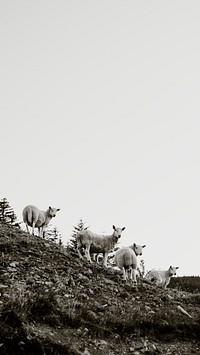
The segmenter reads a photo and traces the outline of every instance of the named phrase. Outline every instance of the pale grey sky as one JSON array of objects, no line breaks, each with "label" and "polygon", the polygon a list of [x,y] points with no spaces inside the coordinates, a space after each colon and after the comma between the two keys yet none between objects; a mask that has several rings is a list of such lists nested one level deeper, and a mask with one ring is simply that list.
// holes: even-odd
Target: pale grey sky
[{"label": "pale grey sky", "polygon": [[200,1],[170,1],[116,0],[86,1],[82,0],[14,1],[0,0],[0,34],[1,52],[0,61],[1,171],[1,198],[6,197],[20,220],[23,207],[28,204],[34,204],[45,211],[49,206],[62,208],[53,222],[61,232],[65,243],[70,239],[73,226],[82,218],[92,231],[111,233],[113,223],[118,227],[126,227],[120,245],[128,245],[133,242],[146,245],[143,256],[147,269],[179,266],[179,275],[200,275],[199,255],[200,243],[200,72]]}]

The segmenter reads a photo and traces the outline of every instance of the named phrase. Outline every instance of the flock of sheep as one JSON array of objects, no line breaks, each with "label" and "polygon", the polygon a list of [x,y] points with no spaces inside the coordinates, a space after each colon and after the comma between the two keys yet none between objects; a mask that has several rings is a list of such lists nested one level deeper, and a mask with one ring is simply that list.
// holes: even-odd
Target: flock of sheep
[{"label": "flock of sheep", "polygon": [[[86,258],[91,264],[91,255],[96,254],[103,254],[103,264],[106,268],[108,255],[115,247],[125,228],[116,228],[113,224],[113,233],[110,235],[99,235],[87,229],[77,232],[77,251],[80,259],[83,259],[81,252],[83,248]],[[136,279],[138,265],[137,260],[137,256],[142,254],[142,250],[145,246],[138,245],[134,243],[134,244],[128,247],[123,247],[117,250],[114,257],[114,264],[123,271],[123,280],[133,280],[136,285],[137,283],[137,277]],[[32,227],[32,234],[34,234],[34,229],[38,227],[38,235],[42,238],[44,229],[49,223],[52,218],[56,216],[56,214],[59,209],[49,207],[45,212],[40,210],[35,206],[29,205],[24,208],[22,213],[23,217],[23,221],[26,225],[27,231],[29,234],[29,226]],[[147,273],[145,277],[147,280],[166,288],[169,283],[172,276],[176,275],[176,270],[179,268],[170,266],[168,270],[152,270]]]}]

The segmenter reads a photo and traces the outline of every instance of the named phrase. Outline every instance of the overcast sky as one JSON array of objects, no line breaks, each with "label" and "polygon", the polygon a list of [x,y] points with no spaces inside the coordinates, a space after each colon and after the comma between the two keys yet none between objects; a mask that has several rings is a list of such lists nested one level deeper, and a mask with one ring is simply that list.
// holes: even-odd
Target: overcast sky
[{"label": "overcast sky", "polygon": [[64,244],[70,239],[73,227],[82,219],[94,233],[112,233],[112,225],[126,228],[121,239],[121,245],[146,244],[143,255],[147,269],[179,266],[178,275],[199,275],[200,271],[200,56],[200,2],[180,0],[168,1],[120,0],[74,0],[52,1],[0,0],[0,106],[1,128],[0,150],[1,154],[0,198],[6,197],[17,215],[18,221],[22,221],[22,209],[28,204],[33,204],[44,211],[50,206],[61,209],[52,224],[62,232]]}]

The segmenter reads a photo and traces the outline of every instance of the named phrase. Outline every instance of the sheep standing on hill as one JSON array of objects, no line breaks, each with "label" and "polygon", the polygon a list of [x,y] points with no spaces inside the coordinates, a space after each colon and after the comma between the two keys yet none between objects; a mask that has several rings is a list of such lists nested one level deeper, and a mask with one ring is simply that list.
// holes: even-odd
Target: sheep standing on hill
[{"label": "sheep standing on hill", "polygon": [[137,285],[136,273],[137,275],[137,257],[138,255],[142,255],[142,250],[145,246],[146,245],[141,246],[134,243],[131,247],[123,247],[119,249],[116,253],[114,258],[114,262],[123,272],[123,279],[126,280],[130,279],[131,280],[132,280],[132,278]]},{"label": "sheep standing on hill", "polygon": [[165,288],[166,288],[170,281],[172,276],[176,275],[176,270],[180,267],[176,267],[170,266],[168,270],[153,270],[149,271],[145,277],[148,280],[152,282]]},{"label": "sheep standing on hill", "polygon": [[113,224],[113,233],[110,235],[99,235],[88,230],[84,230],[77,233],[77,248],[78,254],[81,259],[83,259],[83,257],[80,252],[82,248],[84,248],[86,257],[89,262],[92,263],[91,256],[91,254],[95,253],[100,254],[98,253],[103,253],[103,257],[104,259],[103,264],[106,268],[107,266],[107,260],[108,254],[114,247],[117,244],[118,240],[121,236],[122,232],[125,228],[126,227],[120,228],[116,228]]},{"label": "sheep standing on hill", "polygon": [[29,230],[28,226],[32,227],[32,234],[34,234],[34,228],[37,227],[38,229],[38,233],[40,237],[43,237],[43,232],[44,228],[48,225],[51,219],[56,216],[57,211],[61,210],[59,209],[48,207],[47,211],[43,211],[39,210],[36,206],[30,205],[29,205],[24,208],[22,213],[23,217],[23,220],[26,225],[27,231],[29,234]]}]

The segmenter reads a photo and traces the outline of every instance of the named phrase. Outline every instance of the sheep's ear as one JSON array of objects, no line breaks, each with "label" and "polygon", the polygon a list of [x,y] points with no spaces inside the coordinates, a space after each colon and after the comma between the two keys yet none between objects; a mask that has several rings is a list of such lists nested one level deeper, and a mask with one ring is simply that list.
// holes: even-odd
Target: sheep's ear
[{"label": "sheep's ear", "polygon": [[170,266],[170,270],[171,269],[174,267]]},{"label": "sheep's ear", "polygon": [[136,247],[136,243],[133,243],[133,247],[135,248]]},{"label": "sheep's ear", "polygon": [[126,227],[124,227],[123,226],[122,231],[125,230]]},{"label": "sheep's ear", "polygon": [[51,210],[52,209],[49,205],[49,210]]},{"label": "sheep's ear", "polygon": [[179,269],[179,267],[176,267],[176,269]]},{"label": "sheep's ear", "polygon": [[113,224],[113,229],[116,230],[115,226]]},{"label": "sheep's ear", "polygon": [[60,208],[58,208],[57,211],[60,211]]},{"label": "sheep's ear", "polygon": [[143,245],[142,248],[146,247],[146,245]]}]

